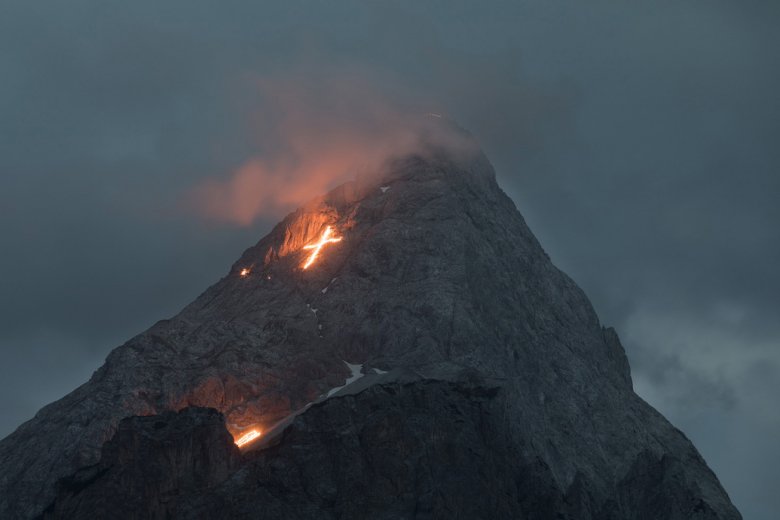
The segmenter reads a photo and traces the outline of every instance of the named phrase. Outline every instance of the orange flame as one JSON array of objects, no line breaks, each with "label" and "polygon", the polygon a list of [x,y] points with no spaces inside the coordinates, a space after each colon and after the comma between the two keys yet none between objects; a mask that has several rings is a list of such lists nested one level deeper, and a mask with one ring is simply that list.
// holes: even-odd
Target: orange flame
[{"label": "orange flame", "polygon": [[327,245],[329,243],[336,243],[341,241],[343,237],[337,237],[331,238],[332,230],[331,226],[328,226],[323,233],[322,237],[316,243],[305,245],[302,249],[308,250],[312,250],[312,252],[302,267],[303,269],[307,269],[317,258],[323,246]]},{"label": "orange flame", "polygon": [[235,439],[235,444],[240,448],[256,439],[261,436],[262,432],[256,429],[253,429],[243,435],[236,440]]},{"label": "orange flame", "polygon": [[247,268],[243,268],[240,272],[240,276],[245,277],[249,275],[251,271],[251,270]]}]

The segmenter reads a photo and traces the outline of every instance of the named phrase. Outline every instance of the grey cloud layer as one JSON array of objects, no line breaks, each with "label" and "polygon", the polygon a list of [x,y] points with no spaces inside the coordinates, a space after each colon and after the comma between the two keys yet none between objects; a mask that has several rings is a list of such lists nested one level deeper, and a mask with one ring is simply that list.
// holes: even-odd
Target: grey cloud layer
[{"label": "grey cloud layer", "polygon": [[269,228],[269,219],[241,229],[201,221],[179,211],[182,195],[206,178],[224,178],[249,159],[267,154],[276,139],[262,119],[267,108],[255,87],[257,78],[286,77],[315,88],[333,75],[354,74],[401,110],[445,112],[478,136],[497,168],[501,184],[515,200],[553,259],[587,290],[605,322],[616,326],[626,345],[639,391],[693,438],[747,518],[771,518],[780,505],[771,485],[780,480],[780,417],[771,397],[780,394],[780,273],[780,203],[780,71],[778,64],[780,6],[775,2],[649,2],[642,4],[604,1],[436,2],[395,4],[288,2],[101,2],[81,0],[70,2],[5,2],[0,9],[0,226],[3,242],[0,264],[0,434],[6,433],[48,401],[83,382],[110,349],[157,320],[170,315],[225,271],[238,254]]}]

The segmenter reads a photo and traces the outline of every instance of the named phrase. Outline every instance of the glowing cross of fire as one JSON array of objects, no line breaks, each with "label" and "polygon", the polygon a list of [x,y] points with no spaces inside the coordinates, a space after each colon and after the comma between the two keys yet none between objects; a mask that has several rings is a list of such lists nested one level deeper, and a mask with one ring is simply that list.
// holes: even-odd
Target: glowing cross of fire
[{"label": "glowing cross of fire", "polygon": [[261,431],[253,429],[243,435],[236,440],[235,439],[235,443],[239,448],[249,443],[257,438],[261,436]]},{"label": "glowing cross of fire", "polygon": [[302,267],[306,270],[316,260],[323,246],[327,245],[329,243],[336,243],[341,241],[343,237],[331,237],[332,231],[331,226],[328,226],[323,233],[322,237],[316,243],[305,245],[302,249],[312,250],[312,252]]}]

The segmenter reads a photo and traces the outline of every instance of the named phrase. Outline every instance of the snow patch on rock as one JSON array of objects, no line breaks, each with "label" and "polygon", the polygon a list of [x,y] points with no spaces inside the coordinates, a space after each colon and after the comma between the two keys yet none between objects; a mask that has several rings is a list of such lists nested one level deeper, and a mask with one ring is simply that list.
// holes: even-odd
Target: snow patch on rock
[{"label": "snow patch on rock", "polygon": [[351,376],[347,379],[344,385],[332,389],[326,394],[326,398],[331,396],[340,390],[353,383],[364,376],[362,372],[363,364],[353,364],[346,362],[345,363],[351,372]]}]

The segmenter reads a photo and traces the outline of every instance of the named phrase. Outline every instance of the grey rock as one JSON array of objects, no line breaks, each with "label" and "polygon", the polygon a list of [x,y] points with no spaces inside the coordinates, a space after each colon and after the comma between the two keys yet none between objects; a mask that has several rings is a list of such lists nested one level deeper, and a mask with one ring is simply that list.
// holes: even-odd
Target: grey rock
[{"label": "grey rock", "polygon": [[[424,424],[422,416],[454,428],[437,410],[463,406],[464,439],[451,439],[460,449],[476,439],[487,409],[491,417],[480,448],[491,462],[493,445],[518,466],[502,464],[492,476],[486,465],[472,468],[510,499],[466,504],[463,497],[433,497],[469,510],[531,519],[534,507],[578,518],[691,518],[692,506],[699,518],[741,518],[721,486],[687,438],[633,392],[627,359],[615,331],[602,326],[586,296],[569,277],[554,267],[510,199],[498,187],[492,167],[481,152],[461,153],[432,146],[422,153],[393,160],[379,174],[345,184],[289,215],[235,263],[226,275],[174,318],[162,321],[113,351],[87,384],[44,409],[0,443],[0,518],[35,517],[57,497],[56,481],[98,461],[103,443],[112,437],[122,418],[198,406],[213,407],[225,415],[228,429],[235,435],[251,427],[268,428],[306,409],[287,424],[298,434],[283,434],[281,443],[266,449],[287,453],[274,460],[300,468],[302,483],[317,465],[294,455],[338,448],[304,433],[308,427],[327,437],[329,429],[353,424],[344,434],[359,439],[359,420],[348,413],[354,406],[396,409],[403,431],[394,433],[396,443],[410,434],[423,450],[436,424]],[[396,369],[442,384],[413,383],[412,397],[421,401],[414,429],[386,388],[407,383],[378,381],[351,395],[341,395],[304,408],[350,377],[345,361],[388,371]],[[501,381],[499,398],[472,402],[450,387],[469,373],[475,381]],[[308,253],[301,248],[317,238],[329,224],[343,240],[325,247],[317,263],[305,270],[300,268]],[[309,511],[328,511],[329,500],[303,503],[298,517],[306,519]],[[385,471],[389,479],[407,463],[401,460],[384,468],[360,468],[354,471]],[[523,494],[502,480],[514,477],[539,496]],[[280,493],[277,506],[292,514]],[[460,493],[455,481],[442,492]],[[406,494],[408,481],[398,481],[398,491]],[[240,472],[270,471],[255,465]],[[408,464],[420,470],[422,462],[409,459]],[[469,484],[480,490],[483,482],[471,479]],[[622,516],[598,516],[611,510]],[[357,478],[351,469],[343,478]],[[465,461],[455,471],[467,471]]]},{"label": "grey rock", "polygon": [[170,412],[160,415],[127,418],[122,420],[113,438],[104,444],[100,461],[94,465],[83,468],[72,475],[59,481],[57,499],[44,512],[41,518],[62,518],[91,520],[95,518],[169,519],[180,496],[184,493],[196,494],[205,492],[219,484],[240,467],[241,456],[224,424],[224,417],[214,409],[198,408],[187,408],[178,413]]}]

